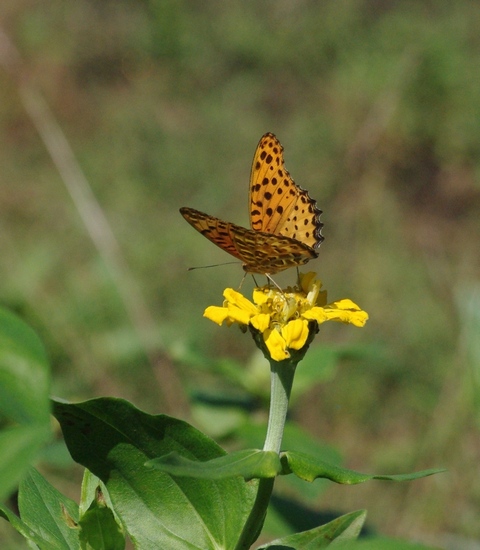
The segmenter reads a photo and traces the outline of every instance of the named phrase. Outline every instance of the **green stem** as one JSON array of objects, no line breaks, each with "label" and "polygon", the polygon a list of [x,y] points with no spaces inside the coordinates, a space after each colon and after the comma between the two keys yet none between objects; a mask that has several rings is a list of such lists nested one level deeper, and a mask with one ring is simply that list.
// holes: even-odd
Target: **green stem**
[{"label": "green stem", "polygon": [[248,550],[258,537],[263,526],[274,483],[275,478],[263,478],[258,480],[258,488],[256,498],[254,504],[238,541],[235,547],[235,550]]},{"label": "green stem", "polygon": [[268,426],[266,438],[263,449],[265,451],[273,451],[279,454],[281,446],[291,390],[297,363],[291,363],[287,361],[283,361],[280,363],[271,360],[271,397]]},{"label": "green stem", "polygon": [[[266,438],[263,449],[265,451],[273,451],[279,454],[281,447],[289,400],[297,362],[282,361],[281,363],[270,360],[271,372],[271,396],[269,418]],[[263,526],[274,484],[275,477],[259,479],[256,499],[238,542],[234,550],[247,550],[258,537]]]}]

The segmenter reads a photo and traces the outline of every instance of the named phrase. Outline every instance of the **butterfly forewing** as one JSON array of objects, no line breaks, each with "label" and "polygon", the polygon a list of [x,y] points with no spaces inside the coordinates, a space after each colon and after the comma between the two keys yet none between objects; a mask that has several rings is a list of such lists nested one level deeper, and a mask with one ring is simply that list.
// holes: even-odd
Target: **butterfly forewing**
[{"label": "butterfly forewing", "polygon": [[181,207],[180,212],[185,219],[198,231],[213,243],[240,260],[244,262],[244,259],[238,250],[232,237],[231,228],[232,224],[194,209],[186,207]]},{"label": "butterfly forewing", "polygon": [[317,248],[323,240],[321,233],[322,224],[319,219],[321,212],[317,207],[315,201],[309,196],[307,191],[296,185],[284,165],[283,148],[277,138],[271,133],[267,133],[260,140],[253,159],[250,182],[250,221],[252,229],[287,236],[303,243],[313,248]]},{"label": "butterfly forewing", "polygon": [[186,220],[198,231],[212,242],[243,262],[245,271],[251,273],[274,274],[285,269],[306,263],[318,255],[315,251],[307,246],[288,237],[250,230],[232,223],[226,222],[217,218],[191,208],[184,207],[179,210]]}]

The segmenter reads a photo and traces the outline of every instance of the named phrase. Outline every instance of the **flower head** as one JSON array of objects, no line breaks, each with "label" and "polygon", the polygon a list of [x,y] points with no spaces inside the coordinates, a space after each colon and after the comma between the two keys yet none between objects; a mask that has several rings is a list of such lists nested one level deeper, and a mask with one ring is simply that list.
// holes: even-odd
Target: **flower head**
[{"label": "flower head", "polygon": [[300,274],[299,286],[288,288],[282,291],[270,286],[255,288],[253,292],[253,303],[240,293],[227,287],[224,292],[225,300],[222,307],[210,306],[204,311],[204,316],[220,325],[224,322],[229,326],[237,322],[243,329],[248,326],[255,333],[262,335],[264,344],[274,362],[289,359],[293,350],[300,350],[306,346],[308,338],[317,331],[318,324],[332,320],[352,324],[359,327],[364,326],[369,315],[349,299],[342,299],[327,305],[327,293],[321,289],[322,284],[313,271],[306,274]]}]

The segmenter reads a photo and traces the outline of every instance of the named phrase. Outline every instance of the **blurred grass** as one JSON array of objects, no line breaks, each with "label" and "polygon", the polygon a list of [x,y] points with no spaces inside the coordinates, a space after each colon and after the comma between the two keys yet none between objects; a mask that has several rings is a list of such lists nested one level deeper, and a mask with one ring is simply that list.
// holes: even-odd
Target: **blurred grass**
[{"label": "blurred grass", "polygon": [[[344,361],[336,377],[313,390],[296,408],[296,418],[312,433],[341,449],[349,466],[365,471],[408,471],[413,468],[447,466],[450,473],[408,485],[369,484],[358,488],[330,487],[326,504],[345,512],[365,506],[374,525],[385,534],[421,537],[428,533],[480,538],[478,464],[478,354],[473,344],[480,338],[472,306],[479,278],[480,172],[480,22],[475,1],[425,3],[347,0],[319,2],[197,2],[172,0],[48,2],[2,1],[0,25],[25,60],[21,75],[0,70],[0,279],[0,301],[18,312],[40,332],[50,351],[55,377],[54,394],[81,400],[101,394],[119,395],[152,412],[164,412],[169,404],[158,397],[169,393],[187,418],[186,393],[218,382],[180,360],[190,348],[207,357],[229,356],[245,362],[253,352],[252,341],[235,330],[219,329],[201,318],[205,305],[220,303],[223,287],[237,286],[243,273],[235,265],[188,273],[185,268],[230,260],[190,228],[178,213],[179,206],[191,206],[244,225],[248,223],[247,198],[250,164],[257,141],[265,131],[275,132],[286,149],[286,164],[294,179],[315,197],[323,211],[324,237],[319,260],[309,265],[319,273],[332,299],[349,296],[371,314],[366,329],[323,326],[317,341],[332,344],[371,344],[379,352],[364,360]],[[38,86],[66,136],[121,247],[131,280],[138,284],[153,321],[144,347],[105,259],[97,252],[20,98],[18,84]],[[292,273],[278,279],[291,282]]]}]

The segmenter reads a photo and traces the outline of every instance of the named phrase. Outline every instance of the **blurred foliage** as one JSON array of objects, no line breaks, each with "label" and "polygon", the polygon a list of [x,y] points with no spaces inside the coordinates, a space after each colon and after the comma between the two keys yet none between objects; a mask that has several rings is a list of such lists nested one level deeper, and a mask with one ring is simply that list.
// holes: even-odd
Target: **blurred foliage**
[{"label": "blurred foliage", "polygon": [[[189,418],[189,394],[208,391],[232,392],[232,381],[208,366],[221,360],[248,363],[255,347],[247,335],[213,325],[200,317],[206,305],[221,303],[224,286],[238,287],[243,272],[235,265],[187,273],[186,267],[225,262],[230,259],[191,229],[177,212],[180,206],[190,206],[244,225],[248,223],[247,198],[250,164],[257,141],[267,130],[275,133],[285,147],[287,169],[322,207],[325,239],[318,260],[308,265],[318,272],[332,300],[349,296],[371,315],[366,329],[323,326],[315,345],[366,347],[358,353],[343,354],[339,370],[296,402],[292,414],[311,434],[341,449],[350,467],[365,471],[395,472],[444,465],[450,473],[407,485],[370,484],[359,489],[330,487],[318,505],[345,511],[367,507],[370,521],[384,533],[426,540],[427,533],[480,538],[478,465],[479,335],[477,305],[480,261],[480,75],[480,21],[474,0],[428,2],[363,0],[233,2],[173,0],[79,0],[75,2],[4,0],[0,8],[0,28],[18,49],[24,62],[20,75],[0,69],[0,248],[0,302],[16,311],[41,334],[53,361],[55,394],[74,400],[101,395],[123,396],[151,412],[168,412]],[[129,279],[139,286],[147,314],[143,325],[132,319],[106,258],[96,249],[23,104],[18,83],[39,87],[67,138],[120,245]],[[278,276],[279,283],[293,280],[294,271]],[[1,39],[0,63],[9,61]],[[188,357],[204,357],[205,369]]]}]

